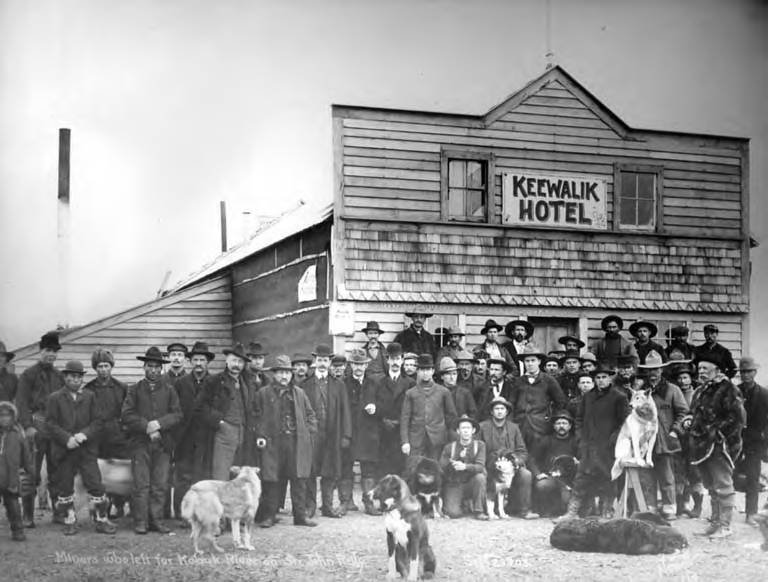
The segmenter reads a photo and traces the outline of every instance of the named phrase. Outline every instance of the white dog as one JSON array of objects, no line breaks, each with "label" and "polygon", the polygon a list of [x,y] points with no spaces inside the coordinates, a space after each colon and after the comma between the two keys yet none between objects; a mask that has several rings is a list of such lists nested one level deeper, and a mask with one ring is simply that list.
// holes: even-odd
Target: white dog
[{"label": "white dog", "polygon": [[[251,536],[255,515],[257,511],[261,494],[261,485],[258,468],[244,466],[231,468],[237,476],[229,481],[205,480],[195,483],[184,496],[181,507],[182,517],[190,523],[195,553],[203,553],[199,548],[199,538],[208,539],[214,549],[220,552],[224,551],[216,542],[214,536],[219,530],[219,524],[222,517],[230,519],[232,538],[237,549],[255,550],[251,542]],[[241,520],[244,524],[243,538],[241,540],[240,525]]]},{"label": "white dog", "polygon": [[623,467],[629,464],[642,467],[653,467],[652,456],[658,432],[658,412],[650,390],[633,389],[630,403],[632,410],[625,420],[615,446],[615,462],[612,468],[611,475],[613,480],[617,479],[622,473]]}]

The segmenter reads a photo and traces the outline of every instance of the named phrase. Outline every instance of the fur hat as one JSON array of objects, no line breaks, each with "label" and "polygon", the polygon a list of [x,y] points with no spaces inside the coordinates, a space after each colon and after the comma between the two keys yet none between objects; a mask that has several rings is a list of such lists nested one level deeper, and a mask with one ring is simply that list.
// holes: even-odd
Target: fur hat
[{"label": "fur hat", "polygon": [[60,335],[58,331],[51,331],[44,334],[41,338],[39,342],[39,350],[50,349],[54,351],[59,351],[61,347],[59,340]]},{"label": "fur hat", "polygon": [[94,371],[99,363],[108,363],[113,368],[115,364],[115,360],[113,355],[111,351],[104,348],[99,347],[92,353],[91,360],[92,367]]},{"label": "fur hat", "polygon": [[634,367],[639,364],[639,360],[637,356],[629,354],[623,354],[616,357],[617,367],[625,367],[631,365]]},{"label": "fur hat", "polygon": [[0,412],[4,411],[8,411],[12,414],[14,421],[18,418],[18,412],[16,407],[13,402],[7,401],[0,401]]}]

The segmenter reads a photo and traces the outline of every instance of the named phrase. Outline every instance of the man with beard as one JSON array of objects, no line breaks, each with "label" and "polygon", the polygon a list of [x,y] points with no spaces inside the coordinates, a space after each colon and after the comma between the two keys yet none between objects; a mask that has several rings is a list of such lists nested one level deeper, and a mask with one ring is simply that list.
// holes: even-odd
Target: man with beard
[{"label": "man with beard", "polygon": [[562,521],[578,518],[581,505],[599,494],[603,518],[613,518],[613,503],[615,499],[615,492],[610,473],[614,460],[615,444],[622,426],[630,410],[627,397],[621,392],[611,386],[612,370],[601,363],[596,371],[595,378],[596,387],[584,395],[576,419],[576,433],[579,446],[578,458],[580,462],[566,513],[555,521]]},{"label": "man with beard", "polygon": [[460,352],[464,351],[461,345],[461,341],[465,334],[458,329],[453,327],[449,327],[446,332],[446,344],[438,351],[438,362],[444,357],[448,357],[454,360],[456,360]]},{"label": "man with beard", "polygon": [[649,483],[647,489],[650,494],[645,496],[651,505],[657,499],[656,490],[660,490],[662,504],[658,512],[665,520],[676,520],[676,488],[674,474],[674,458],[682,449],[680,437],[683,433],[682,423],[689,410],[688,405],[679,387],[665,380],[662,376],[662,368],[668,365],[663,360],[661,354],[652,350],[647,355],[645,363],[639,366],[643,383],[642,389],[651,391],[658,413],[658,430],[653,452],[653,472],[641,472],[641,483],[644,475],[653,475],[654,480]]},{"label": "man with beard", "polygon": [[513,419],[520,428],[528,449],[532,447],[535,440],[551,433],[551,415],[555,412],[565,409],[567,401],[559,385],[555,379],[540,371],[540,363],[545,356],[529,344],[518,357],[522,359],[525,369],[525,374],[514,380],[512,401],[514,413]]},{"label": "man with beard", "polygon": [[264,368],[266,356],[270,354],[264,349],[261,343],[252,340],[248,345],[246,354],[250,359],[243,373],[243,376],[246,382],[253,390],[257,391],[269,383],[269,378]]},{"label": "man with beard", "polygon": [[263,486],[264,519],[258,524],[264,528],[272,527],[276,522],[280,493],[280,481],[289,480],[294,525],[313,527],[318,524],[306,518],[306,481],[311,471],[313,451],[312,441],[317,430],[315,415],[308,398],[303,390],[292,383],[292,360],[286,355],[280,355],[271,369],[274,381],[256,393],[255,406],[256,446],[260,449],[262,462],[260,475]]},{"label": "man with beard", "polygon": [[361,331],[366,335],[366,342],[364,350],[369,360],[366,370],[366,377],[370,378],[375,381],[382,379],[386,374],[387,366],[384,346],[379,339],[381,333],[381,329],[378,322],[374,321],[369,321]]},{"label": "man with beard", "polygon": [[380,475],[393,474],[401,474],[404,468],[404,458],[400,449],[400,418],[405,392],[414,385],[414,381],[402,373],[403,354],[401,345],[394,342],[387,346],[388,375],[380,381],[376,390],[376,411],[381,423],[380,431],[379,460],[379,471]]},{"label": "man with beard", "polygon": [[705,343],[694,348],[695,359],[714,354],[718,361],[721,362],[721,371],[730,379],[734,378],[736,371],[736,366],[731,353],[732,352],[717,342],[718,338],[719,330],[717,326],[713,324],[708,324],[704,326],[703,332],[705,337]]},{"label": "man with beard", "polygon": [[[49,332],[40,337],[38,362],[26,369],[20,376],[16,398],[16,406],[18,410],[18,418],[35,457],[35,481],[36,489],[41,484],[40,473],[43,460],[45,457],[49,477],[56,473],[56,464],[49,451],[50,444],[45,425],[47,399],[51,394],[64,386],[64,376],[53,365],[61,348],[58,332]],[[34,509],[35,493],[22,497],[23,524],[25,528],[34,528]],[[49,479],[48,490],[50,499],[55,500],[58,496],[53,479]],[[54,508],[53,515],[54,523],[64,524],[63,515]]]},{"label": "man with beard", "polygon": [[292,358],[293,374],[293,383],[298,386],[302,386],[309,376],[309,367],[313,360],[310,356],[300,353],[295,353]]},{"label": "man with beard", "polygon": [[665,353],[669,360],[675,359],[692,361],[695,354],[695,348],[692,344],[688,343],[689,329],[684,325],[680,325],[672,328],[668,333],[670,338]]},{"label": "man with beard", "polygon": [[434,356],[436,349],[435,341],[432,335],[424,329],[424,325],[427,318],[432,317],[432,314],[428,314],[421,312],[409,312],[404,314],[412,320],[411,326],[398,333],[394,341],[400,344],[405,352],[411,352],[419,355],[425,353]]},{"label": "man with beard", "polygon": [[507,374],[514,366],[510,365],[506,360],[492,358],[488,360],[488,378],[477,393],[478,418],[481,420],[487,419],[491,411],[490,404],[492,400],[501,397],[511,402],[514,392],[514,384],[513,380],[507,378]]},{"label": "man with beard", "polygon": [[585,343],[581,340],[574,336],[567,335],[559,338],[558,343],[562,345],[564,350],[568,353],[569,352],[575,352],[579,354],[581,349],[585,348]]},{"label": "man with beard", "polygon": [[562,361],[563,372],[556,379],[568,403],[567,408],[574,416],[578,409],[578,403],[581,399],[581,393],[578,386],[581,365],[580,356],[578,351],[571,351],[566,353]]},{"label": "man with beard", "polygon": [[623,327],[623,320],[619,316],[611,314],[605,317],[601,322],[601,327],[605,333],[605,336],[597,341],[591,350],[596,356],[598,363],[604,364],[610,368],[615,368],[618,356],[625,355],[632,355],[638,357],[634,344],[622,336],[620,332]]},{"label": "man with beard", "polygon": [[13,367],[8,365],[15,356],[14,352],[8,352],[4,343],[0,340],[0,401],[14,402],[18,386],[18,377],[9,368]]},{"label": "man with beard", "polygon": [[[474,360],[473,361],[473,382],[476,387],[484,384],[487,379],[488,371],[488,364],[489,356],[483,349],[476,349],[473,353]],[[478,396],[477,392],[475,392],[476,401]]]},{"label": "man with beard", "polygon": [[617,357],[617,363],[616,374],[613,380],[613,386],[622,391],[629,400],[634,387],[637,373],[638,360],[636,356],[632,355],[623,355]]},{"label": "man with beard", "polygon": [[349,396],[343,383],[329,376],[329,368],[333,354],[329,346],[320,344],[313,353],[315,372],[301,385],[315,413],[317,432],[314,446],[312,468],[306,487],[307,516],[311,518],[316,513],[317,499],[317,477],[321,477],[321,513],[324,517],[337,518],[341,517],[341,513],[333,507],[333,492],[337,482],[343,477],[343,452],[351,447],[353,435],[353,429]]},{"label": "man with beard", "polygon": [[458,369],[454,360],[449,357],[445,357],[440,360],[438,369],[435,375],[436,381],[450,391],[455,405],[457,415],[462,416],[466,415],[472,418],[476,418],[477,407],[471,392],[464,385],[458,385]]},{"label": "man with beard", "polygon": [[504,360],[510,365],[510,369],[514,374],[513,366],[514,360],[507,350],[502,347],[498,342],[499,333],[503,330],[503,327],[492,319],[488,319],[479,333],[485,337],[483,342],[475,347],[475,350],[482,350],[488,353],[490,359]]},{"label": "man with beard", "polygon": [[192,484],[200,480],[211,478],[211,472],[208,445],[211,436],[198,411],[198,401],[202,398],[203,388],[209,376],[208,371],[209,364],[215,357],[205,342],[197,341],[188,353],[191,366],[191,373],[185,375],[175,384],[182,413],[182,421],[174,428],[175,454],[175,466],[173,510],[181,528],[189,527],[188,523],[181,519],[181,501]]},{"label": "man with beard", "polygon": [[758,507],[758,497],[760,489],[760,482],[761,462],[768,450],[768,389],[759,385],[755,382],[758,365],[752,357],[745,356],[741,360],[739,366],[742,383],[738,387],[742,393],[746,412],[746,425],[743,432],[743,457],[740,468],[746,477],[745,491],[746,523],[752,526],[758,525],[755,519]]},{"label": "man with beard", "polygon": [[640,320],[630,325],[629,332],[632,336],[636,338],[635,347],[640,365],[645,364],[646,356],[652,351],[657,353],[662,356],[663,361],[667,361],[666,353],[663,347],[651,339],[657,335],[658,331],[657,326],[651,322]]},{"label": "man with beard", "polygon": [[235,460],[243,451],[243,446],[248,444],[247,439],[252,437],[255,424],[253,405],[254,395],[242,377],[242,373],[249,359],[243,344],[239,343],[223,352],[226,357],[224,371],[208,377],[203,384],[200,399],[200,418],[210,431],[209,449],[212,464],[211,471],[213,480],[229,481],[230,466],[238,464]]},{"label": "man with beard", "polygon": [[[89,392],[93,395],[97,409],[102,420],[97,438],[98,446],[98,457],[106,459],[130,459],[130,443],[126,433],[123,429],[121,421],[122,406],[126,394],[127,388],[124,384],[113,377],[112,373],[115,360],[111,351],[98,347],[91,356],[91,363],[98,376],[84,385],[83,390]],[[111,495],[111,501],[116,510],[116,517],[123,517],[126,499],[121,496]]]},{"label": "man with beard", "polygon": [[528,467],[534,476],[533,491],[534,505],[540,514],[547,516],[558,516],[564,514],[570,495],[570,488],[560,480],[551,476],[550,471],[555,459],[562,456],[577,457],[578,450],[576,437],[573,428],[573,416],[566,410],[553,415],[553,433],[537,441],[532,448],[528,462]]},{"label": "man with beard", "polygon": [[722,371],[723,364],[717,352],[711,350],[697,356],[697,369],[701,386],[694,394],[691,406],[692,419],[689,433],[691,440],[691,462],[699,467],[704,485],[709,492],[712,509],[710,526],[703,532],[695,534],[713,539],[720,539],[732,536],[730,526],[735,503],[735,491],[733,485],[734,462],[740,455],[742,448],[742,431],[746,423],[746,415],[741,394]]},{"label": "man with beard", "polygon": [[415,385],[417,378],[417,365],[418,355],[412,352],[404,353],[403,360],[403,366],[402,370],[404,375],[411,380],[412,380]]},{"label": "man with beard", "polygon": [[504,329],[506,336],[511,340],[504,344],[504,348],[509,356],[510,363],[514,364],[512,371],[514,376],[518,376],[524,373],[524,369],[519,356],[522,352],[532,336],[534,331],[534,327],[530,322],[523,320],[514,320],[507,323]]},{"label": "man with beard", "polygon": [[[465,350],[460,350],[455,359],[458,369],[458,384],[467,388],[474,399],[476,392],[480,389],[480,385],[486,380],[480,378],[473,374],[473,370],[474,356]],[[475,399],[475,406],[477,404]]]}]

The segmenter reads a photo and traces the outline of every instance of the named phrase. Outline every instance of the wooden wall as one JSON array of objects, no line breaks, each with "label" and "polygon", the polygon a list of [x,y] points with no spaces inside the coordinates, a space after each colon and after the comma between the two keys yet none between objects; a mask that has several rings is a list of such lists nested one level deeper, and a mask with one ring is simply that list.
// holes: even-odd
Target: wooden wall
[{"label": "wooden wall", "polygon": [[[211,371],[220,371],[223,367],[222,349],[232,345],[232,299],[229,276],[222,276],[105,319],[63,333],[60,340],[63,347],[58,356],[58,364],[61,368],[68,360],[75,359],[82,361],[89,373],[85,380],[95,377],[90,365],[91,354],[99,346],[109,349],[113,352],[116,360],[114,376],[126,382],[133,382],[143,377],[142,362],[136,360],[136,355],[143,355],[148,347],[155,345],[164,350],[172,341],[181,341],[190,347],[197,340],[207,341],[210,349],[218,355],[211,365]],[[17,350],[17,357],[14,361],[18,373],[37,361],[37,343]]]}]

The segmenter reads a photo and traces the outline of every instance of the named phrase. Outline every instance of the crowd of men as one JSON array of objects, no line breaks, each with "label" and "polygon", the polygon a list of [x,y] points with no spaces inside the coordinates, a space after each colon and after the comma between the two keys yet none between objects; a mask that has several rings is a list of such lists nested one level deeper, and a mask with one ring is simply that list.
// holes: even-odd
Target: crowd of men
[{"label": "crowd of men", "polygon": [[[433,335],[424,328],[428,313],[407,313],[412,323],[385,346],[378,322],[365,325],[366,345],[341,355],[321,344],[310,354],[276,355],[267,368],[265,348],[256,341],[224,350],[225,369],[213,375],[207,369],[216,356],[203,341],[150,348],[136,358],[143,362],[144,378],[128,387],[113,376],[114,356],[106,349],[96,349],[90,361],[96,377],[86,383],[83,363],[71,360],[60,370],[54,365],[60,346],[58,333],[49,332],[40,339],[39,361],[17,377],[6,369],[14,356],[0,343],[0,491],[15,540],[24,540],[24,528],[34,527],[35,490],[23,485],[30,480],[39,486],[42,461],[46,462],[54,522],[64,524],[64,534],[78,533],[72,482],[79,472],[95,509],[95,530],[107,534],[116,532],[108,511],[112,502],[121,517],[126,500],[106,496],[97,462],[98,458],[131,459],[133,482],[130,506],[135,533],[168,532],[172,517],[179,521],[181,500],[193,482],[203,479],[227,480],[232,465],[260,466],[264,492],[257,517],[262,528],[274,526],[289,490],[294,525],[314,527],[320,478],[320,516],[338,518],[360,509],[354,500],[355,464],[359,464],[362,510],[372,516],[380,512],[366,494],[385,473],[403,474],[411,460],[426,457],[437,460],[444,474],[443,504],[449,517],[495,518],[487,506],[492,460],[502,451],[513,451],[517,468],[507,501],[507,513],[526,519],[596,513],[612,518],[617,485],[611,478],[615,444],[634,390],[649,390],[658,411],[659,431],[653,452],[653,468],[643,472],[645,497],[664,519],[701,516],[704,489],[709,491],[712,515],[704,536],[728,537],[735,504],[734,474],[745,475],[746,521],[754,525],[760,482],[760,465],[768,446],[768,390],[755,383],[756,361],[744,356],[739,363],[740,385],[731,383],[738,369],[729,351],[717,342],[718,328],[704,326],[705,344],[689,345],[687,327],[671,328],[665,346],[653,341],[659,330],[651,321],[636,321],[628,328],[634,342],[621,334],[625,322],[614,314],[602,319],[603,336],[589,348],[577,337],[561,336],[562,351],[543,353],[532,344],[533,325],[520,319],[501,325],[490,318],[480,331],[485,340],[471,349],[463,345],[464,332],[451,327]],[[564,456],[579,460],[572,488],[552,473],[553,463]]]}]

